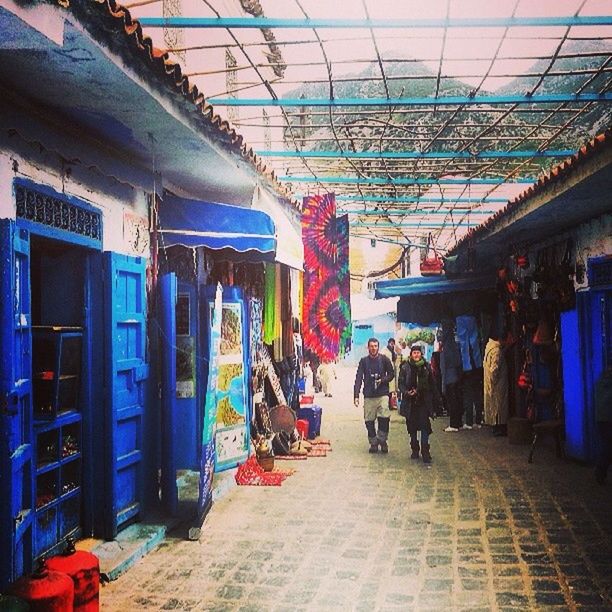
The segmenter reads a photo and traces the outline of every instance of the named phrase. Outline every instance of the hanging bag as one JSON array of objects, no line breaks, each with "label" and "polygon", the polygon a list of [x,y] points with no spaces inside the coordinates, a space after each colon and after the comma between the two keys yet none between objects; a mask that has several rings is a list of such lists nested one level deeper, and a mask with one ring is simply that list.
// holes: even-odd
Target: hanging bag
[{"label": "hanging bag", "polygon": [[558,300],[558,306],[560,311],[570,310],[575,307],[575,290],[573,277],[574,271],[571,264],[573,245],[571,238],[567,240],[565,251],[559,266],[557,276],[556,285]]},{"label": "hanging bag", "polygon": [[[421,261],[420,270],[422,276],[438,276],[443,274],[443,260],[438,254],[433,244],[432,234],[430,233],[428,237],[427,248],[424,259]],[[430,257],[430,250],[434,254]]]},{"label": "hanging bag", "polygon": [[525,353],[525,359],[520,373],[517,380],[517,385],[520,389],[528,391],[532,388],[533,384],[533,378],[531,372],[531,354],[528,348]]}]

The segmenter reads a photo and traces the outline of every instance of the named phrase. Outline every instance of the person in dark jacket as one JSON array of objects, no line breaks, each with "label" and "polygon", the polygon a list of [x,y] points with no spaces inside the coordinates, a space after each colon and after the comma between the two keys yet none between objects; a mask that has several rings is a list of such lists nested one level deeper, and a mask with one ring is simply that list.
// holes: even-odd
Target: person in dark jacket
[{"label": "person in dark jacket", "polygon": [[[368,355],[362,358],[359,363],[354,384],[354,406],[359,407],[359,399],[362,386],[364,398],[364,419],[370,445],[369,453],[378,453],[379,446],[382,453],[388,453],[388,438],[390,417],[389,402],[389,383],[394,380],[395,374],[393,365],[389,358],[379,353],[379,341],[375,338],[369,338],[368,343]],[[378,421],[378,433],[376,429],[376,421]]]},{"label": "person in dark jacket", "polygon": [[600,436],[600,452],[595,473],[597,482],[602,485],[605,483],[609,466],[612,462],[612,366],[608,366],[604,371],[595,386],[595,410],[596,420]]},{"label": "person in dark jacket", "polygon": [[446,322],[443,326],[441,360],[442,388],[450,418],[449,426],[444,430],[447,432],[458,432],[462,427],[463,405],[461,383],[463,372],[461,355],[459,347],[456,341],[452,322]]},{"label": "person in dark jacket", "polygon": [[[440,398],[432,374],[430,365],[425,361],[421,346],[415,345],[410,348],[410,357],[402,366],[399,377],[399,387],[402,393],[402,401],[399,413],[406,418],[406,426],[410,437],[411,459],[418,459],[420,450],[424,463],[431,463],[432,459],[430,452],[429,436],[432,432],[430,418],[434,413],[435,407],[440,404]],[[416,435],[420,431],[420,445]]]}]

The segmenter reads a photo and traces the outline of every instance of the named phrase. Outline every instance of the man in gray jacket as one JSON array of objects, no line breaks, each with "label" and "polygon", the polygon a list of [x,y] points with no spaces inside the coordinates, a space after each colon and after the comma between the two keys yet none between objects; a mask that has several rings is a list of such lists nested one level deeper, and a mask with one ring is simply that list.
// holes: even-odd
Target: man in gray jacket
[{"label": "man in gray jacket", "polygon": [[[395,374],[392,362],[386,356],[379,354],[379,341],[375,338],[369,338],[368,343],[368,355],[361,359],[358,366],[354,387],[354,403],[358,408],[361,389],[363,384],[364,406],[364,418],[370,446],[369,453],[378,453],[379,446],[382,453],[388,453],[388,438],[390,417],[389,402],[389,383],[394,380]],[[376,429],[376,421],[378,421],[378,433]]]}]

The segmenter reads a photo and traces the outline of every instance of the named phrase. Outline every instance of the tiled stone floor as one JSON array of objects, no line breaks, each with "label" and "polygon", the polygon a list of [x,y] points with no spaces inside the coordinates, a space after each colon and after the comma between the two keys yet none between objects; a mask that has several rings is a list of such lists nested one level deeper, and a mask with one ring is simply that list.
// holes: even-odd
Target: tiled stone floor
[{"label": "tiled stone floor", "polygon": [[389,455],[369,455],[361,413],[351,405],[353,368],[339,368],[338,388],[334,398],[316,398],[324,406],[323,435],[332,439],[333,451],[326,457],[276,464],[298,470],[279,487],[236,487],[213,506],[198,543],[171,537],[117,581],[103,587],[101,599],[104,610],[365,610],[497,610],[502,611],[549,610],[612,610],[612,485],[596,486],[591,468],[557,458],[547,445],[536,451],[534,464],[527,464],[528,447],[509,445],[506,438],[493,438],[489,429],[444,433],[447,419],[436,419],[431,443],[434,462],[430,468],[409,459],[405,428],[397,413],[392,418]]}]

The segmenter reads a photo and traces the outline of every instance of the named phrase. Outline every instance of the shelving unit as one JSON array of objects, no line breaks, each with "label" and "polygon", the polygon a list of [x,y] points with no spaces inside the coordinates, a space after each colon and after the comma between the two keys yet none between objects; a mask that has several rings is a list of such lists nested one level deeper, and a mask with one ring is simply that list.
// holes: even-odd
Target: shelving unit
[{"label": "shelving unit", "polygon": [[33,327],[34,413],[35,450],[36,464],[36,517],[34,553],[39,556],[47,552],[79,528],[81,512],[82,462],[82,418],[79,402],[80,391],[82,330],[78,328],[56,327]]}]

